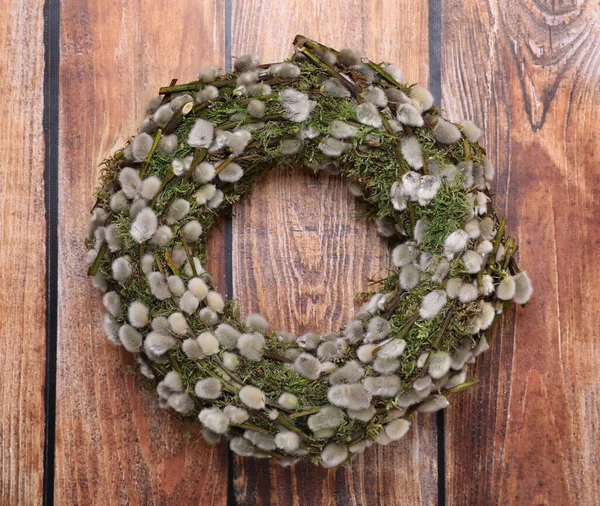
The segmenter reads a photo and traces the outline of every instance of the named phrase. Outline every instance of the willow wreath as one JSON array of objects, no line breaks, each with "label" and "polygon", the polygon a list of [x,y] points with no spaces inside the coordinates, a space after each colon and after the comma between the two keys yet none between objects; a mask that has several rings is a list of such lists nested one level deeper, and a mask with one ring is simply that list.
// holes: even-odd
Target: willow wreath
[{"label": "willow wreath", "polygon": [[[515,265],[516,242],[505,234],[505,221],[498,219],[491,204],[490,183],[496,170],[479,144],[480,130],[469,120],[457,125],[443,118],[427,88],[404,84],[401,70],[390,64],[376,64],[350,49],[337,51],[297,35],[294,56],[285,62],[262,66],[254,55],[237,58],[234,71],[221,76],[215,66],[202,70],[197,81],[160,88],[160,95],[151,101],[137,136],[104,163],[87,239],[89,274],[104,294],[104,329],[110,341],[135,355],[142,374],[155,382],[160,405],[184,418],[199,419],[205,439],[212,444],[227,437],[231,449],[239,455],[275,458],[284,466],[302,459],[328,467],[340,466],[376,442],[385,445],[406,435],[412,412],[434,412],[447,406],[449,396],[476,383],[467,379],[467,368],[487,347],[491,328],[510,300],[525,305],[533,291],[528,276]],[[343,329],[323,335],[310,333],[300,336],[272,329],[263,317],[253,313],[241,322],[234,304],[216,292],[204,267],[207,257],[207,231],[274,165],[295,170],[300,166],[347,177],[351,194],[364,200],[366,213],[390,244],[393,267],[376,293],[359,294],[364,303]]]}]

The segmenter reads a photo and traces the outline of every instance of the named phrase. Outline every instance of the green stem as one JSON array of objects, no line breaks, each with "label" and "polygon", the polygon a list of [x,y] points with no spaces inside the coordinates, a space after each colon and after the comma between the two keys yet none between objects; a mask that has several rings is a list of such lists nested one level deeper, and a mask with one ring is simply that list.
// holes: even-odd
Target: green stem
[{"label": "green stem", "polygon": [[193,159],[187,172],[185,178],[186,181],[189,180],[195,170],[199,165],[206,157],[209,151],[205,148],[199,148],[194,151]]},{"label": "green stem", "polygon": [[105,241],[100,248],[96,257],[94,261],[88,270],[88,275],[90,276],[94,276],[96,275],[100,265],[102,259],[107,250],[108,245]]},{"label": "green stem", "polygon": [[445,333],[454,315],[455,308],[453,304],[449,309],[443,321],[439,331],[438,336],[434,342],[433,347],[438,350],[439,350]]},{"label": "green stem", "polygon": [[503,270],[507,270],[511,259],[512,259],[518,248],[513,238],[509,237],[506,242],[505,246],[506,250],[505,253],[505,257],[503,266]]},{"label": "green stem", "polygon": [[215,174],[217,175],[231,163],[233,162],[233,157],[231,156],[227,158],[222,162],[215,168]]},{"label": "green stem", "polygon": [[390,84],[402,90],[406,90],[406,87],[397,81],[389,74],[379,65],[367,59],[366,64],[376,72],[386,81]]},{"label": "green stem", "polygon": [[178,85],[163,87],[159,88],[159,94],[163,95],[188,91],[198,91],[205,84],[200,81],[194,81],[189,83]]},{"label": "green stem", "polygon": [[194,277],[198,276],[196,269],[194,260],[191,252],[187,243],[187,241],[185,237],[185,234],[180,229],[179,234],[179,236],[182,242],[183,247],[184,249]]},{"label": "green stem", "polygon": [[268,430],[253,424],[249,422],[243,422],[245,423],[234,425],[238,427],[246,430],[250,430],[266,434],[270,434],[270,431]]},{"label": "green stem", "polygon": [[489,258],[489,263],[495,263],[495,260],[498,249],[505,235],[506,219],[502,218],[500,222],[499,228],[493,243],[493,248]]},{"label": "green stem", "polygon": [[409,318],[406,323],[398,333],[397,335],[387,340],[372,350],[372,355],[375,356],[378,351],[383,347],[389,343],[395,340],[403,339],[408,333],[413,324],[419,319],[418,313]]},{"label": "green stem", "polygon": [[[155,260],[157,264],[159,271],[164,277],[166,280],[167,276],[165,272],[164,268],[160,259],[158,252],[157,251],[154,255]],[[178,303],[169,287],[169,291],[171,299],[173,303],[176,307],[178,307]]]},{"label": "green stem", "polygon": [[297,434],[304,439],[310,441],[310,438],[301,430],[297,427],[290,421],[287,418],[280,414],[277,418],[276,421],[278,422],[289,430],[296,433]]},{"label": "green stem", "polygon": [[479,379],[475,378],[475,379],[470,380],[449,389],[445,390],[442,391],[443,394],[447,396],[464,390],[475,386],[480,383]]},{"label": "green stem", "polygon": [[272,351],[267,349],[263,349],[263,354],[265,357],[285,363],[292,363],[293,361],[284,356],[283,356]]},{"label": "green stem", "polygon": [[414,231],[416,224],[416,215],[414,206],[411,200],[407,202],[407,207],[409,211],[411,230],[410,236],[414,235]]},{"label": "green stem", "polygon": [[269,115],[262,118],[249,118],[245,120],[237,122],[232,121],[223,123],[217,126],[216,129],[222,130],[226,130],[232,128],[242,125],[272,121],[287,121],[286,118],[279,114],[275,114],[273,115]]},{"label": "green stem", "polygon": [[181,368],[179,363],[175,357],[172,353],[170,353],[168,354],[169,360],[174,370],[181,375]]},{"label": "green stem", "polygon": [[149,153],[144,161],[140,170],[140,179],[144,179],[151,159],[153,156],[157,148],[161,138],[162,134],[162,130],[160,128],[156,133],[153,144]]},{"label": "green stem", "polygon": [[306,45],[302,47],[297,47],[298,51],[299,51],[310,59],[314,64],[323,69],[338,80],[351,94],[359,104],[363,102],[362,98],[356,86],[343,76],[331,66],[324,62],[309,49],[308,49]]},{"label": "green stem", "polygon": [[166,250],[164,254],[165,260],[167,264],[171,270],[174,275],[179,275],[179,272],[171,257],[170,251]]},{"label": "green stem", "polygon": [[164,135],[172,134],[176,129],[181,123],[186,115],[192,110],[193,106],[193,101],[185,104],[174,114],[165,127],[163,131]]},{"label": "green stem", "polygon": [[166,186],[175,176],[174,172],[171,169],[163,179],[160,187],[156,194],[153,198],[150,203],[150,208],[153,208],[161,194]]},{"label": "green stem", "polygon": [[300,412],[296,412],[290,415],[289,416],[290,419],[294,419],[299,418],[317,413],[323,408],[320,407],[313,407]]}]

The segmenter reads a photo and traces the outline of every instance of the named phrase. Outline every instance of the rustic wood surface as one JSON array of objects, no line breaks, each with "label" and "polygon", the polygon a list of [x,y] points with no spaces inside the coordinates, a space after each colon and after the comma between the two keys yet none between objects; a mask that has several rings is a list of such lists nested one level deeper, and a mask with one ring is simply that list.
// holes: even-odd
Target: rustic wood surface
[{"label": "rustic wood surface", "polygon": [[132,363],[127,354],[109,345],[101,330],[102,305],[97,292],[90,285],[81,261],[84,249],[81,239],[86,233],[85,217],[91,208],[99,164],[106,155],[119,148],[136,129],[144,113],[147,101],[155,95],[159,86],[175,77],[190,80],[201,65],[224,62],[224,11],[206,2],[203,7],[188,1],[156,1],[151,3],[68,0],[62,2],[61,39],[60,151],[59,316],[55,504],[150,505],[180,504],[225,505],[227,500],[227,450],[224,446],[211,447],[200,441],[191,447],[183,435],[188,431],[166,412],[157,407],[155,396],[141,375],[128,373],[127,366]]},{"label": "rustic wood surface", "polygon": [[[472,118],[484,128],[483,140],[498,168],[497,201],[520,245],[520,261],[532,277],[537,292],[527,309],[510,310],[493,337],[492,348],[473,370],[483,385],[458,397],[445,414],[445,453],[438,456],[435,417],[417,418],[409,437],[390,447],[373,449],[341,471],[301,466],[288,470],[267,462],[234,458],[224,445],[189,444],[186,435],[197,436],[156,406],[155,396],[137,374],[128,373],[129,357],[107,344],[101,331],[101,301],[84,274],[82,242],[100,161],[134,132],[148,99],[171,78],[190,79],[203,64],[224,64],[232,54],[257,53],[268,63],[290,55],[292,37],[299,32],[335,47],[353,46],[373,57],[400,63],[409,81],[429,81],[428,3],[359,0],[337,5],[316,0],[146,1],[61,0],[61,40],[60,71],[59,217],[58,242],[58,340],[54,503],[81,505],[303,505],[500,504],[597,505],[600,501],[599,375],[600,291],[598,204],[600,197],[600,16],[597,2],[523,2],[442,0],[441,70],[444,107],[452,119]],[[42,504],[44,441],[46,231],[43,170],[44,1],[9,0],[0,6],[0,110],[5,134],[0,139],[0,504]],[[356,207],[344,184],[336,178],[275,170],[234,210],[231,239],[217,230],[211,244],[211,269],[221,290],[232,285],[243,314],[260,310],[276,328],[301,332],[337,329],[353,310],[353,293],[366,288],[367,278],[389,265],[385,246],[355,213]],[[438,475],[438,458],[445,462],[445,475]],[[439,480],[445,485],[445,495],[438,498]]]},{"label": "rustic wood surface", "polygon": [[447,504],[500,504],[597,505],[600,501],[600,437],[599,375],[600,241],[600,157],[598,117],[600,113],[600,15],[597,2],[521,2],[445,0],[442,55],[443,106],[456,117],[472,117],[485,128],[485,142],[498,168],[498,205],[508,219],[508,228],[520,245],[520,264],[526,267],[537,291],[526,309],[512,309],[493,339],[492,348],[475,369],[483,386],[461,397],[446,413]]},{"label": "rustic wood surface", "polygon": [[0,504],[41,504],[43,476],[45,356],[45,245],[46,231],[44,201],[43,91],[44,57],[42,1],[9,0],[0,4],[0,114],[2,125],[0,140]]},{"label": "rustic wood surface", "polygon": [[[301,334],[309,331],[326,332],[339,329],[356,308],[354,293],[369,290],[368,278],[376,278],[390,266],[388,246],[378,237],[373,225],[355,217],[359,209],[344,180],[299,169],[291,171],[276,170],[254,187],[250,196],[235,208],[232,238],[234,295],[239,299],[241,313],[261,312],[275,328]],[[408,80],[424,82],[428,81],[428,60],[427,11],[419,0],[400,3],[387,0],[376,5],[369,2],[329,3],[313,0],[290,2],[251,0],[234,3],[232,15],[232,55],[259,54],[264,62],[280,61],[290,55],[290,42],[298,32],[334,47],[354,47],[375,58],[400,62]],[[346,505],[435,504],[437,500],[437,462],[435,417],[418,417],[407,437],[399,444],[368,452],[354,460],[350,467],[340,470],[327,470],[306,464],[283,469],[275,462],[234,457],[234,481],[235,503],[241,505]],[[310,12],[319,17],[319,24],[305,14]],[[408,54],[401,49],[410,44],[412,51]]]}]

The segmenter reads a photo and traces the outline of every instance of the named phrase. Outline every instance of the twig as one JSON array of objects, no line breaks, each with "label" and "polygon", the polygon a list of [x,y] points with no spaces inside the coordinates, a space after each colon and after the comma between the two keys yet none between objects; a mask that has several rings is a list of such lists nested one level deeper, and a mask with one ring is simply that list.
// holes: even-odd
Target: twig
[{"label": "twig", "polygon": [[144,179],[147,170],[150,162],[157,148],[161,138],[162,134],[162,130],[160,128],[156,133],[153,144],[149,153],[143,162],[140,171],[140,179]]},{"label": "twig", "polygon": [[105,241],[100,248],[96,257],[94,261],[88,270],[88,275],[90,276],[94,276],[96,275],[100,265],[102,259],[107,250],[108,245]]},{"label": "twig", "polygon": [[182,230],[180,230],[179,235],[189,263],[194,277],[197,277],[197,273],[194,260],[193,257],[186,240],[185,235]]}]

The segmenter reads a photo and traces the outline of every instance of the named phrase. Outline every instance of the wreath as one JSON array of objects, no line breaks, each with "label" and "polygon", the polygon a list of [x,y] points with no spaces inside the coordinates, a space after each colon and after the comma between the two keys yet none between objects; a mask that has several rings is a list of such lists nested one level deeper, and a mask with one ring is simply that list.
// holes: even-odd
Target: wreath
[{"label": "wreath", "polygon": [[[275,458],[284,466],[304,459],[328,467],[340,466],[373,444],[388,444],[406,435],[413,412],[435,412],[448,406],[450,396],[477,383],[467,379],[467,367],[487,348],[492,326],[510,301],[525,305],[533,292],[528,276],[516,267],[516,241],[505,233],[505,219],[499,220],[491,203],[490,183],[496,170],[477,141],[481,130],[469,120],[457,125],[444,118],[426,87],[405,84],[400,70],[392,64],[372,62],[351,49],[337,51],[298,35],[291,60],[262,66],[254,55],[236,58],[233,72],[222,74],[213,66],[201,71],[196,81],[160,88],[160,95],[151,101],[137,135],[103,164],[87,240],[89,273],[95,286],[104,293],[104,330],[109,340],[135,355],[141,373],[155,382],[159,405],[183,418],[198,420],[209,444],[224,438],[238,455]],[[379,234],[390,242],[392,267],[376,292],[357,295],[363,305],[341,330],[323,335],[312,333],[298,336],[271,328],[263,316],[251,314],[241,321],[234,302],[217,293],[204,267],[208,256],[207,233],[256,182],[274,166],[297,170],[299,166],[348,178],[350,193],[364,202],[364,213],[375,222]]]}]

